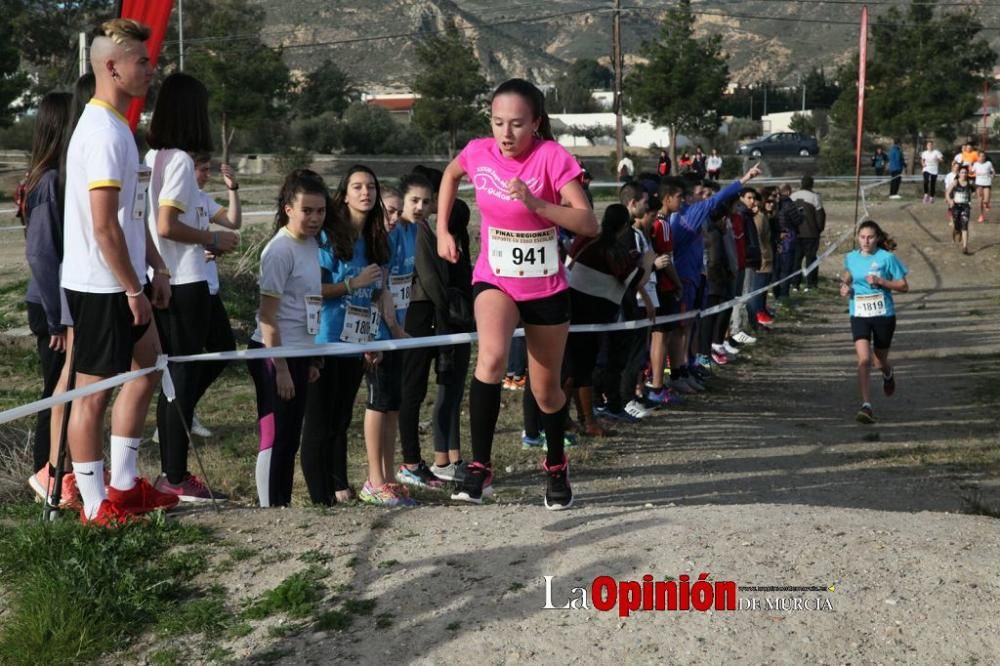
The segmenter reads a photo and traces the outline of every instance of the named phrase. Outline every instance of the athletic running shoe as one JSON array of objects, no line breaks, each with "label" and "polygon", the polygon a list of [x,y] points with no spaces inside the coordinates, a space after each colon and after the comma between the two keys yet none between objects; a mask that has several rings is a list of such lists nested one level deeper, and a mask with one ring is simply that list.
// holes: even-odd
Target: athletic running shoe
[{"label": "athletic running shoe", "polygon": [[513,377],[509,376],[505,376],[502,382],[502,388],[508,390],[516,390],[513,381]]},{"label": "athletic running shoe", "polygon": [[695,358],[694,366],[689,369],[694,371],[700,375],[699,378],[702,381],[704,377],[712,376],[711,367],[712,362],[710,356],[702,354],[698,354]]},{"label": "athletic running shoe", "polygon": [[647,399],[651,402],[657,405],[666,405],[670,404],[670,397],[668,389],[663,385],[659,389],[655,389],[647,385]]},{"label": "athletic running shoe", "polygon": [[663,396],[662,402],[655,398],[650,393],[648,396],[648,400],[659,403],[659,406],[684,405],[685,401],[677,391],[675,391],[672,383],[670,387],[664,387],[662,396]]},{"label": "athletic running shoe", "polygon": [[[744,331],[740,330],[735,334],[731,337],[739,344],[752,345],[756,344],[757,338],[750,335]],[[805,289],[808,291],[808,288]]]},{"label": "athletic running shoe", "polygon": [[671,388],[676,392],[683,394],[692,394],[697,392],[686,380],[683,376],[671,381]]},{"label": "athletic running shoe", "polygon": [[493,482],[493,474],[491,465],[486,465],[476,462],[472,462],[466,468],[466,476],[459,485],[455,493],[451,495],[451,499],[464,501],[476,504],[481,504],[484,497],[488,497],[494,495]]},{"label": "athletic running shoe", "polygon": [[807,293],[810,291],[810,287],[806,286],[805,285],[802,289],[802,291]]},{"label": "athletic running shoe", "polygon": [[893,371],[887,376],[883,374],[883,391],[886,396],[891,396],[894,394],[896,386],[894,371]]},{"label": "athletic running shoe", "polygon": [[416,468],[411,469],[405,465],[401,465],[395,475],[397,481],[403,484],[411,486],[436,490],[442,489],[443,483],[428,467],[424,461],[420,461]]},{"label": "athletic running shoe", "polygon": [[725,353],[719,353],[713,350],[711,355],[712,361],[719,365],[724,365],[728,364],[729,360]]},{"label": "athletic running shoe", "polygon": [[[189,472],[180,484],[171,484],[164,473],[159,476],[153,486],[155,490],[161,493],[177,496],[179,501],[190,502],[207,502],[212,500],[212,494],[202,480]],[[226,498],[215,492],[215,499],[226,499]]]},{"label": "athletic running shoe", "polygon": [[107,499],[102,501],[95,516],[90,519],[87,518],[82,505],[80,509],[80,519],[82,524],[88,526],[94,526],[114,529],[128,525],[145,522],[145,518],[125,511]]},{"label": "athletic running shoe", "polygon": [[161,509],[171,509],[179,503],[179,495],[158,491],[142,477],[137,477],[135,486],[128,490],[119,490],[110,485],[107,491],[109,500],[119,509],[127,513],[142,514]]},{"label": "athletic running shoe", "polygon": [[629,415],[641,420],[650,414],[653,410],[648,408],[637,400],[632,400],[626,405],[625,410]]},{"label": "athletic running shoe", "polygon": [[569,509],[573,503],[573,496],[569,478],[569,466],[568,459],[564,458],[564,462],[560,465],[554,466],[549,466],[546,461],[542,460],[542,466],[546,476],[546,487],[544,499],[545,507],[549,510],[555,511]]},{"label": "athletic running shoe", "polygon": [[463,463],[460,461],[456,463],[449,462],[446,466],[440,466],[433,463],[430,467],[430,471],[434,476],[443,481],[455,482],[462,473]]},{"label": "athletic running shoe", "polygon": [[902,196],[898,194],[894,194],[889,196],[889,199],[894,200],[898,200],[902,198]]},{"label": "athletic running shoe", "polygon": [[[565,432],[563,441],[564,449],[568,449],[576,446],[576,435],[569,432]],[[548,450],[546,433],[541,433],[540,437],[542,450],[547,452]]]},{"label": "athletic running shoe", "polygon": [[387,483],[379,487],[374,486],[367,479],[359,495],[359,500],[366,503],[378,506],[403,507],[416,506],[416,501],[409,497],[404,491],[405,489],[397,484]]},{"label": "athletic running shoe", "polygon": [[[28,479],[29,485],[44,504],[54,491],[54,479],[49,472],[49,465],[46,464]],[[72,472],[65,472],[62,479],[59,509],[79,508],[81,503],[76,483],[75,476]]]},{"label": "athletic running shoe", "polygon": [[740,351],[736,346],[731,345],[729,341],[724,341],[721,346],[724,352],[728,355],[734,357],[738,355]]},{"label": "athletic running shoe", "polygon": [[690,374],[682,380],[697,393],[700,393],[706,391],[706,387],[704,385],[694,374],[693,369],[689,369]]},{"label": "athletic running shoe", "polygon": [[873,424],[876,420],[873,414],[873,411],[871,406],[867,404],[863,404],[856,415],[856,419],[859,423],[868,424]]},{"label": "athletic running shoe", "polygon": [[540,432],[537,437],[531,437],[527,435],[525,431],[522,431],[521,442],[522,440],[522,448],[525,449],[542,448],[545,444],[545,432]]},{"label": "athletic running shoe", "polygon": [[195,414],[192,419],[191,433],[203,438],[211,438],[213,435],[212,431],[205,426],[204,425]]},{"label": "athletic running shoe", "polygon": [[922,203],[924,204],[928,204],[929,202],[929,196],[926,194],[923,195]]}]

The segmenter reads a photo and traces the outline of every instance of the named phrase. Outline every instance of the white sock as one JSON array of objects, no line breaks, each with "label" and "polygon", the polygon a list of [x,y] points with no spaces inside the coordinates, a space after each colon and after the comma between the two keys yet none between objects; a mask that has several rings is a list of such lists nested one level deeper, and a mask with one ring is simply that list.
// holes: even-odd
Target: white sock
[{"label": "white sock", "polygon": [[76,483],[82,500],[84,504],[84,513],[88,519],[93,519],[96,515],[101,503],[107,498],[104,480],[104,460],[80,463],[73,462],[73,469],[76,479]]},{"label": "white sock", "polygon": [[111,478],[110,485],[117,490],[129,490],[134,487],[138,476],[137,463],[138,449],[142,439],[112,435],[110,439],[111,445]]},{"label": "white sock", "polygon": [[255,475],[260,507],[270,507],[269,496],[269,488],[270,466],[272,450],[270,448],[259,451],[256,464]]}]

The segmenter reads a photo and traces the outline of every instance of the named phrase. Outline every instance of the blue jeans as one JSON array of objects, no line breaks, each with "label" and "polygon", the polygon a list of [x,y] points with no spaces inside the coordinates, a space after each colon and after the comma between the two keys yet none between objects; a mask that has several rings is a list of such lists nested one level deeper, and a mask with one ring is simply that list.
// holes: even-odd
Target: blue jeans
[{"label": "blue jeans", "polygon": [[527,362],[526,342],[524,337],[518,337],[512,339],[510,351],[507,364],[506,375],[513,377],[522,377],[526,374]]},{"label": "blue jeans", "polygon": [[[765,291],[751,298],[747,303],[750,316],[750,322],[752,327],[756,327],[757,323],[756,318],[758,313],[765,310],[767,292]],[[756,291],[768,285],[771,282],[772,272],[755,272],[753,276],[751,291]]]}]

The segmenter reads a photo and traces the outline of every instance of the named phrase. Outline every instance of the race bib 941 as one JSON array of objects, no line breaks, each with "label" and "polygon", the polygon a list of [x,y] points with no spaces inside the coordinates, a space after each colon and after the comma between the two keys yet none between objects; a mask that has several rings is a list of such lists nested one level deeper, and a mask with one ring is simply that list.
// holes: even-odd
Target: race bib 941
[{"label": "race bib 941", "polygon": [[489,262],[494,274],[498,276],[516,278],[545,277],[555,275],[558,271],[559,261],[556,229],[552,227],[544,230],[524,231],[514,231],[495,228],[490,228],[489,253]]}]

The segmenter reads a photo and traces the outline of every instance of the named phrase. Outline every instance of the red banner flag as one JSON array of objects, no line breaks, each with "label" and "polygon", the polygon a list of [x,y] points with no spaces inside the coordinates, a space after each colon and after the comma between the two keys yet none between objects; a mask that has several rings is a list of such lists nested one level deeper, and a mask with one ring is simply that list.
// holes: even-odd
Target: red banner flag
[{"label": "red banner flag", "polygon": [[863,142],[864,114],[864,105],[866,78],[867,48],[868,16],[867,6],[862,8],[859,42],[859,70],[857,86],[858,92],[856,148],[856,197],[855,220],[857,220],[858,206],[860,191],[860,179]]},{"label": "red banner flag", "polygon": [[[146,44],[151,65],[155,68],[165,35],[168,22],[173,9],[174,0],[123,0],[121,17],[133,19],[143,23],[151,29],[151,35]],[[131,129],[135,130],[145,102],[145,97],[133,99],[129,108],[127,116]]]}]

